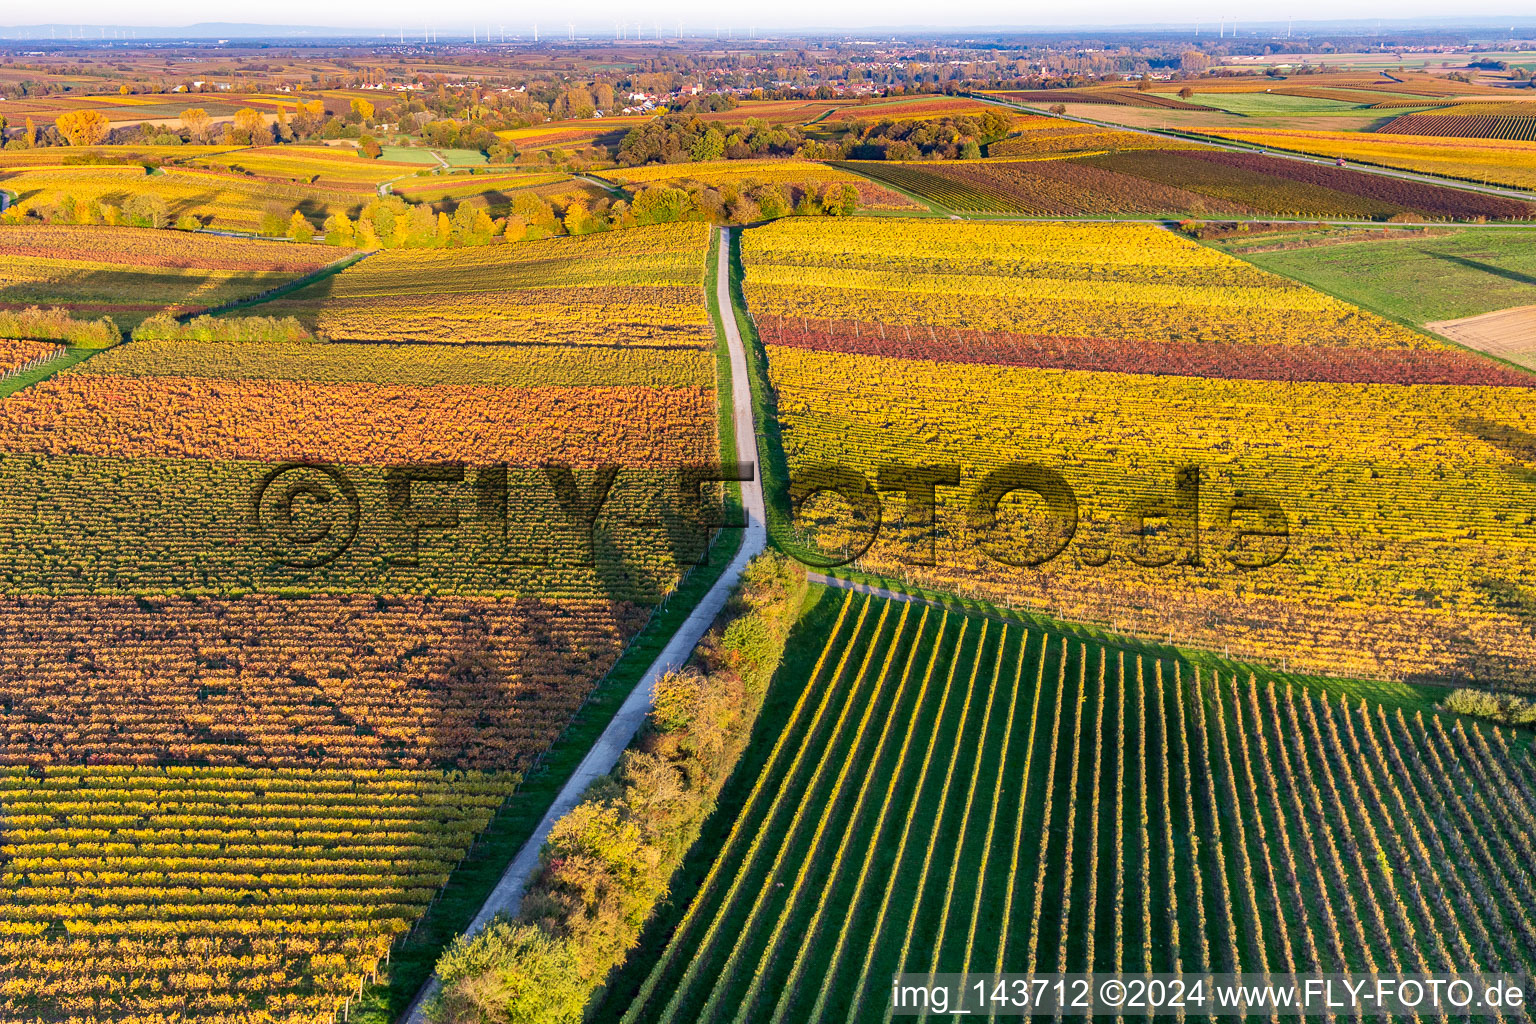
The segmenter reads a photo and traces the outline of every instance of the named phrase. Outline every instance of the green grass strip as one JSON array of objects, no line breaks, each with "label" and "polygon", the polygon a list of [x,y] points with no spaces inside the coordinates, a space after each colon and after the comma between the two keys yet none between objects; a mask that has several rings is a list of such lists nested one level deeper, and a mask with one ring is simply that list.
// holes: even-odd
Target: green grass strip
[{"label": "green grass strip", "polygon": [[60,372],[78,364],[107,349],[83,348],[68,347],[62,354],[22,372],[0,379],[0,400],[47,379]]}]

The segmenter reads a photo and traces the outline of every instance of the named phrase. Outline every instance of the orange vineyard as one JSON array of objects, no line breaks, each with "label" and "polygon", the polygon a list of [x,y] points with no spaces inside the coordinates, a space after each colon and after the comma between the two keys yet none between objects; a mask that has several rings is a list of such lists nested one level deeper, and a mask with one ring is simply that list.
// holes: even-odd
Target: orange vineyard
[{"label": "orange vineyard", "polygon": [[276,381],[224,381],[170,377],[115,378],[66,373],[28,390],[0,406],[0,425],[8,451],[124,457],[334,461],[380,465],[455,460],[476,463],[671,466],[700,461],[710,455],[713,393],[705,388],[585,387],[528,388],[418,387]]}]

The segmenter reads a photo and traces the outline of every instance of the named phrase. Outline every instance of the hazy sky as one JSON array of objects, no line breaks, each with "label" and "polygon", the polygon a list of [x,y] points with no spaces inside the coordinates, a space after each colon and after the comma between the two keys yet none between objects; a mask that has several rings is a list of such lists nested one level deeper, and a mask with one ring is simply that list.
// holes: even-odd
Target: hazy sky
[{"label": "hazy sky", "polygon": [[[967,0],[940,5],[928,0],[836,0],[781,0],[777,3],[746,5],[708,0],[665,0],[655,5],[638,5],[626,0],[588,0],[582,4],[514,5],[478,0],[424,5],[414,0],[375,0],[318,5],[311,0],[264,0],[262,4],[200,2],[196,0],[151,0],[126,6],[116,0],[69,0],[44,7],[27,4],[28,19],[88,24],[124,24],[172,26],[211,21],[391,29],[421,35],[424,11],[429,11],[440,31],[467,30],[470,24],[527,33],[536,20],[542,34],[565,33],[568,21],[575,20],[578,32],[612,34],[616,18],[632,27],[642,19],[649,37],[659,22],[664,36],[675,36],[680,22],[689,34],[713,34],[715,25],[773,29],[799,27],[835,27],[853,30],[927,26],[989,26],[1024,30],[1071,25],[1190,24],[1197,20],[1215,32],[1219,19],[1247,21],[1319,20],[1503,15],[1527,5],[1503,0],[1476,0],[1449,6],[1442,0],[1300,0],[1253,5],[1212,0],[1172,0],[1151,4],[1122,0],[1085,0],[1069,3],[1012,3],[1001,0]],[[25,24],[20,5],[0,16],[0,23]]]}]

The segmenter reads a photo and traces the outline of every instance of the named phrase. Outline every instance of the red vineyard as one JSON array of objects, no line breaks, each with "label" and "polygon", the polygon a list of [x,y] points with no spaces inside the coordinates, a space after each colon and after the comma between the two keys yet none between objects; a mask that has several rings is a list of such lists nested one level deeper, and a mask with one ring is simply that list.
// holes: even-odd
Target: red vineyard
[{"label": "red vineyard", "polygon": [[522,770],[556,738],[644,620],[644,611],[628,602],[349,596],[248,598],[3,598],[0,612],[7,643],[0,646],[0,765],[173,763],[272,768],[442,767]]},{"label": "red vineyard", "polygon": [[812,350],[906,359],[1099,372],[1304,382],[1468,385],[1529,388],[1536,384],[1536,377],[1457,350],[1372,350],[1346,347],[1151,341],[1028,335],[1005,332],[951,331],[857,322],[761,316],[756,320],[763,343]]}]

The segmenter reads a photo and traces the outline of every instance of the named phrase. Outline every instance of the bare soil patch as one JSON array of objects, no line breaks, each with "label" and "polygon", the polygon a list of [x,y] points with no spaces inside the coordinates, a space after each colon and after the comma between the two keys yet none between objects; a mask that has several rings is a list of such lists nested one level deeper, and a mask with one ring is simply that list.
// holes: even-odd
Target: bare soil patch
[{"label": "bare soil patch", "polygon": [[1463,345],[1500,357],[1529,368],[1536,369],[1536,305],[1527,305],[1459,319],[1426,323],[1426,328]]}]

